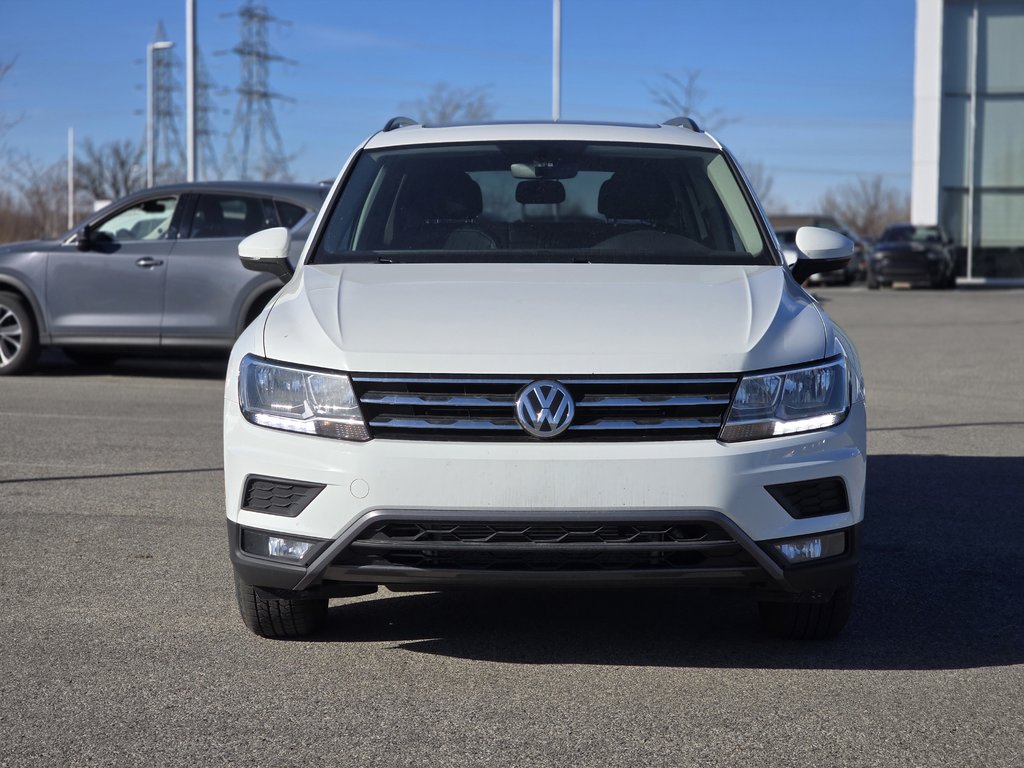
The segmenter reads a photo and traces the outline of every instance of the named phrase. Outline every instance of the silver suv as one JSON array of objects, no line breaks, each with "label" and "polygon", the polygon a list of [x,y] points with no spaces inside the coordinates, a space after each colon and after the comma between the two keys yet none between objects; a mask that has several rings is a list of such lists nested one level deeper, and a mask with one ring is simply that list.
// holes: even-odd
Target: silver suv
[{"label": "silver suv", "polygon": [[297,247],[288,255],[294,264],[326,190],[316,185],[231,182],[184,184],[154,188],[127,197],[102,210],[56,241],[36,241],[0,246],[0,376],[31,371],[42,346],[59,345],[77,362],[107,361],[125,350],[228,349],[241,331],[262,309],[281,286],[272,276],[245,270],[237,259],[238,245],[243,237],[267,227],[284,226],[292,233]]}]

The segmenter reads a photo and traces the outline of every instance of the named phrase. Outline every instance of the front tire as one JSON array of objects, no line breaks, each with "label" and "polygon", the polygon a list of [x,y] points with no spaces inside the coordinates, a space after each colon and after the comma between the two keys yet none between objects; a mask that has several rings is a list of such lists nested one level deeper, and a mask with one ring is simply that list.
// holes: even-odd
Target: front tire
[{"label": "front tire", "polygon": [[763,627],[774,636],[791,640],[824,640],[836,637],[845,626],[851,613],[853,598],[853,586],[852,582],[836,589],[831,598],[824,602],[777,602],[763,601],[759,603],[759,611]]},{"label": "front tire", "polygon": [[253,633],[266,638],[296,638],[308,636],[316,632],[326,620],[329,599],[321,598],[304,600],[282,597],[270,597],[255,587],[246,583],[235,574],[236,597],[243,622]]},{"label": "front tire", "polygon": [[19,295],[0,291],[0,376],[27,373],[33,368],[39,353],[38,333],[33,315]]}]

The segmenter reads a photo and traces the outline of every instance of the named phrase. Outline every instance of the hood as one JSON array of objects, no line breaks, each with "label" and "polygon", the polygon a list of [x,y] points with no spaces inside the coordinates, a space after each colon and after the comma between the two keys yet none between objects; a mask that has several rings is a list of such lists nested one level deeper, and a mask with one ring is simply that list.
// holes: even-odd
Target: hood
[{"label": "hood", "polygon": [[273,359],[334,369],[364,372],[522,374],[536,375],[737,372],[820,360],[831,342],[822,314],[812,299],[787,278],[782,267],[586,264],[352,264],[304,266],[279,296],[264,329],[265,356]]},{"label": "hood", "polygon": [[10,253],[20,253],[29,251],[44,250],[49,250],[53,248],[57,241],[49,240],[34,240],[30,241],[24,241],[0,244],[0,256]]}]

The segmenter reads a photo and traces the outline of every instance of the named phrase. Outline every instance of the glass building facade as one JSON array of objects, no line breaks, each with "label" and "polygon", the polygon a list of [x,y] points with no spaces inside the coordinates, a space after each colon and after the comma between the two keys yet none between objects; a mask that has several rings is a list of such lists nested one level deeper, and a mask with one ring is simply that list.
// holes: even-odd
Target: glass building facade
[{"label": "glass building facade", "polygon": [[[959,245],[959,275],[976,279],[1024,279],[1024,0],[918,0],[915,111],[913,213],[916,224],[941,223]],[[931,44],[939,50],[920,50]]]}]

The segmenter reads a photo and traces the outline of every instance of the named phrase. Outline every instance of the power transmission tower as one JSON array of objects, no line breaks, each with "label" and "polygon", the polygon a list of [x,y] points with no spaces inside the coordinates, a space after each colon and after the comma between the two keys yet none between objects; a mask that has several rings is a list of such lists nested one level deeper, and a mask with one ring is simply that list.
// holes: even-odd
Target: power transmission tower
[{"label": "power transmission tower", "polygon": [[[155,165],[155,180],[165,182],[182,179],[185,162],[185,148],[178,126],[181,119],[181,113],[177,105],[177,98],[180,94],[181,86],[174,72],[180,66],[171,48],[153,49],[153,134]],[[168,40],[162,20],[157,24],[155,42]]]},{"label": "power transmission tower", "polygon": [[231,52],[239,57],[241,65],[241,82],[237,90],[239,96],[225,154],[224,172],[236,174],[241,179],[252,178],[286,180],[291,178],[289,167],[291,157],[285,152],[273,110],[273,101],[295,101],[271,90],[269,84],[270,63],[298,64],[270,51],[268,29],[271,23],[285,26],[291,23],[272,16],[264,5],[248,1],[236,13],[223,16],[238,16],[241,21],[241,41]]},{"label": "power transmission tower", "polygon": [[220,161],[214,146],[213,140],[217,133],[214,127],[216,115],[222,111],[217,108],[214,95],[231,93],[226,89],[218,89],[201,53],[197,49],[196,64],[196,80],[195,133],[197,149],[197,157],[196,180],[220,179],[221,175]]}]

